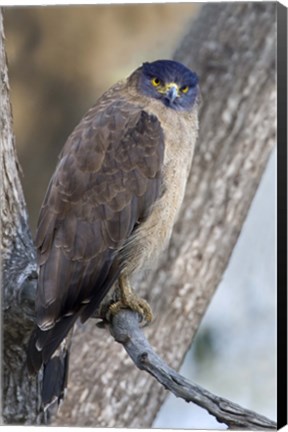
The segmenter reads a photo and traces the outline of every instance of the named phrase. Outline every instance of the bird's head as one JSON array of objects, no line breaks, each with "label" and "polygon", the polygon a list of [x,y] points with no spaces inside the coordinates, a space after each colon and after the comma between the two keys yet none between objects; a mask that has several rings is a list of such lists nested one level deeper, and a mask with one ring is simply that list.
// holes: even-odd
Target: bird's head
[{"label": "bird's head", "polygon": [[198,81],[198,76],[184,65],[178,62],[170,60],[158,60],[150,63],[146,62],[138,69],[138,81],[137,85],[140,92],[146,96],[158,99],[163,102],[165,106],[172,109],[186,111],[191,110],[197,98],[199,92]]}]

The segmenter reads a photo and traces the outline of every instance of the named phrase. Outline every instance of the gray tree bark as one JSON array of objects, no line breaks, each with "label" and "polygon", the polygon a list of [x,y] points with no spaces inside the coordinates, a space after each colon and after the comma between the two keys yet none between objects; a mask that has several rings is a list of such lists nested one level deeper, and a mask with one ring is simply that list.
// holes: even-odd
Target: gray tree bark
[{"label": "gray tree bark", "polygon": [[[198,17],[191,25],[191,30],[176,52],[175,59],[184,62],[199,74],[203,101],[200,113],[200,135],[184,203],[168,250],[162,257],[156,270],[139,278],[137,289],[152,305],[155,319],[145,332],[152,345],[171,367],[178,369],[226,267],[272,149],[275,144],[276,108],[275,60],[276,52],[276,3],[229,4],[210,4],[203,6]],[[19,168],[16,158],[8,93],[8,82],[2,40],[1,51],[1,120],[1,141],[2,173],[1,207],[4,329],[4,378],[3,417],[7,423],[33,423],[42,421],[38,416],[39,396],[39,381],[28,379],[24,365],[25,348],[31,327],[30,306],[34,294],[36,273],[35,256],[27,219],[27,214],[19,177]],[[77,328],[73,338],[70,375],[67,398],[53,424],[108,427],[150,427],[167,393],[152,377],[136,369],[120,345],[116,344],[108,331],[99,329],[91,319],[83,326]]]},{"label": "gray tree bark", "polygon": [[1,239],[2,295],[1,299],[3,331],[2,336],[3,381],[1,386],[3,390],[1,415],[3,416],[2,421],[14,423],[35,422],[39,404],[39,383],[38,378],[32,379],[28,377],[25,365],[26,353],[26,346],[33,324],[31,317],[31,307],[35,294],[37,275],[36,267],[35,252],[28,222],[28,217],[23,193],[20,180],[21,170],[17,159],[9,94],[9,86],[7,66],[4,45],[4,35],[2,14],[0,9],[0,37],[1,101],[1,151],[1,187],[0,191],[1,201]]}]

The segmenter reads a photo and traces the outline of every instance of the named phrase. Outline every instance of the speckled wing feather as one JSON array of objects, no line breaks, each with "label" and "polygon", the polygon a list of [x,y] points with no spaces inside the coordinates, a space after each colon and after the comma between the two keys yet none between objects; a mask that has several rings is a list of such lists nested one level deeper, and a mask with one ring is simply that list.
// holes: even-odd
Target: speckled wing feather
[{"label": "speckled wing feather", "polygon": [[31,340],[28,357],[28,366],[32,371],[40,368],[42,361],[46,362],[79,316],[84,320],[92,314],[117,278],[121,269],[119,250],[127,240],[139,222],[147,217],[152,206],[159,196],[162,178],[161,173],[164,150],[164,140],[162,128],[156,117],[147,113],[141,106],[127,102],[124,96],[116,89],[105,96],[88,112],[66,142],[58,165],[52,178],[41,210],[36,237],[40,269],[36,307],[38,328]]}]

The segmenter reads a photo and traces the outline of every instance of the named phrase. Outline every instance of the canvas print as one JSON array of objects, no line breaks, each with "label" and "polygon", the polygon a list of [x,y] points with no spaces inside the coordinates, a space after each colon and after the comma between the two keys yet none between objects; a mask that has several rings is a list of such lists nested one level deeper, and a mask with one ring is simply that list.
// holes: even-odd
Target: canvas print
[{"label": "canvas print", "polygon": [[275,237],[276,131],[276,78],[277,4],[272,2],[206,3],[113,4],[19,7],[2,8],[1,74],[2,172],[1,215],[3,356],[2,361],[2,410],[4,424],[94,427],[219,429],[276,429],[276,241]]}]

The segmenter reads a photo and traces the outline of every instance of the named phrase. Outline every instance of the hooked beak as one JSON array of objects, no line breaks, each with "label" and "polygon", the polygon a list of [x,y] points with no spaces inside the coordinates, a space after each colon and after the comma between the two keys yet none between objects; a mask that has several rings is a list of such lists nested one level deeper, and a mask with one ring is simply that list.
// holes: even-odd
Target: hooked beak
[{"label": "hooked beak", "polygon": [[169,102],[169,104],[172,104],[178,96],[179,89],[178,85],[174,83],[171,83],[167,85],[165,89],[166,98]]}]

